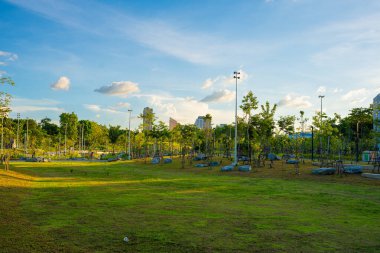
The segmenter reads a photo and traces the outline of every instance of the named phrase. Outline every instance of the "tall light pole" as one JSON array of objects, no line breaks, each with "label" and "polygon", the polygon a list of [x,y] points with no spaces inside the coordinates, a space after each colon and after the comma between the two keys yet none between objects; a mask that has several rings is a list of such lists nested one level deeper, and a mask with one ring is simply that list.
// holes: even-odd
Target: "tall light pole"
[{"label": "tall light pole", "polygon": [[359,159],[359,127],[360,121],[358,121],[356,125],[356,138],[355,142],[356,154],[356,163],[358,163]]},{"label": "tall light pole", "polygon": [[323,103],[322,99],[326,96],[322,95],[317,96],[321,99],[320,107],[321,106],[320,112],[321,118],[320,123],[322,127],[322,107]]},{"label": "tall light pole", "polygon": [[322,108],[324,95],[320,95],[317,97],[319,97],[321,101],[320,106],[321,106],[320,113],[320,153],[321,151],[320,155],[320,159],[322,156],[322,147],[323,149],[322,142],[322,129],[323,117],[322,119],[323,115],[323,111]]},{"label": "tall light pole", "polygon": [[1,154],[3,154],[3,147],[4,149],[3,144],[4,126],[4,114],[2,111],[1,116],[2,125],[1,136]]},{"label": "tall light pole", "polygon": [[128,147],[128,160],[131,160],[131,139],[130,130],[131,116],[132,110],[130,109],[128,109],[129,115],[129,120],[128,135],[129,142]]},{"label": "tall light pole", "polygon": [[19,127],[20,113],[17,113],[17,130],[16,143],[16,147],[18,150],[19,146]]},{"label": "tall light pole", "polygon": [[26,131],[25,146],[25,152],[27,155],[28,151],[28,116],[26,119]]},{"label": "tall light pole", "polygon": [[67,145],[66,147],[67,143],[67,123],[65,123],[65,144],[64,153],[66,158],[66,149]]},{"label": "tall light pole", "polygon": [[233,78],[236,80],[235,99],[235,135],[234,152],[234,164],[236,167],[238,163],[237,152],[237,82],[239,78],[240,80],[240,72],[235,71],[234,74]]}]

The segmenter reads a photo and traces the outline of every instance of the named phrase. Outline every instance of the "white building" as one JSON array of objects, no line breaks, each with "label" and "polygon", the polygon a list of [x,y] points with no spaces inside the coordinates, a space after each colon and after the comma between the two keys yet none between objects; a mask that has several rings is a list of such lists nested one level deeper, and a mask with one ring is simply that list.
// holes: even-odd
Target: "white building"
[{"label": "white building", "polygon": [[148,107],[145,107],[143,111],[143,129],[151,131],[152,129],[154,113],[153,115],[153,109]]},{"label": "white building", "polygon": [[195,122],[194,125],[198,127],[199,129],[203,129],[205,124],[205,120],[204,118],[206,117],[202,116],[198,116],[198,117]]},{"label": "white building", "polygon": [[203,116],[198,116],[198,117],[195,122],[194,125],[198,127],[200,129],[211,129],[211,116],[210,118]]}]

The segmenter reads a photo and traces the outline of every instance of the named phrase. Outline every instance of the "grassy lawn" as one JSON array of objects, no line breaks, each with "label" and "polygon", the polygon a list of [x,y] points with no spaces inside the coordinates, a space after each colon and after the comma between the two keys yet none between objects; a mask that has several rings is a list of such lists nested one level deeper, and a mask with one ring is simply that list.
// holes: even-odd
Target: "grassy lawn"
[{"label": "grassy lawn", "polygon": [[[260,168],[248,173],[239,172],[223,173],[216,168],[212,169],[191,167],[180,169],[179,161],[169,165],[152,165],[139,162],[94,163],[84,162],[43,163],[13,163],[10,173],[0,169],[0,252],[380,252],[380,182],[355,175],[342,176],[314,176],[310,174],[311,165],[301,167],[301,175],[294,175],[292,167],[278,163],[273,169]],[[125,235],[130,239],[129,243],[122,242]]]}]

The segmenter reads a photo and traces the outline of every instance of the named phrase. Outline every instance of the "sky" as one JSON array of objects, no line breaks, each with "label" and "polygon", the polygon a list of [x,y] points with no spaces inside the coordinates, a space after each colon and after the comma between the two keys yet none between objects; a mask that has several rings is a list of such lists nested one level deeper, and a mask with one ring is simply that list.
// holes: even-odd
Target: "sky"
[{"label": "sky", "polygon": [[[237,88],[238,105],[250,89],[262,104],[267,101],[278,106],[276,117],[283,115],[298,115],[301,109],[309,119],[320,109],[321,101],[318,96],[323,94],[323,111],[332,116],[335,112],[345,116],[353,107],[368,107],[380,90],[380,0],[180,0],[119,0],[109,1],[83,0],[79,1],[25,0],[0,0],[0,75],[11,77],[16,83],[15,87],[4,86],[0,88],[13,96],[11,118],[20,112],[21,118],[33,118],[38,120],[47,117],[58,123],[61,112],[75,112],[79,118],[96,121],[102,124],[128,126],[128,109],[132,110],[131,126],[136,129],[142,121],[137,117],[147,106],[153,108],[157,118],[167,123],[170,116],[182,124],[193,123],[198,116],[210,113],[215,124],[234,122],[235,88],[234,70],[240,72]],[[243,115],[240,109],[237,114]]]}]

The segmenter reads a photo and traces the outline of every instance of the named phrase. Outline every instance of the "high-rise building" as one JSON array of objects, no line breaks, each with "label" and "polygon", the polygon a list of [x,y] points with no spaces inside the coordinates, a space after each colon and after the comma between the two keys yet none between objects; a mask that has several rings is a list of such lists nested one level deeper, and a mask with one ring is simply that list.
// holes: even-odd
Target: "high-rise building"
[{"label": "high-rise building", "polygon": [[172,130],[177,126],[178,122],[172,118],[170,116],[169,121],[169,130]]},{"label": "high-rise building", "polygon": [[198,117],[195,122],[194,125],[198,127],[200,129],[211,129],[211,118],[203,116],[198,116]]},{"label": "high-rise building", "polygon": [[153,120],[154,116],[153,111],[153,109],[148,107],[145,107],[143,111],[143,130],[152,130]]},{"label": "high-rise building", "polygon": [[204,127],[205,122],[204,117],[205,116],[198,116],[198,117],[195,122],[194,125],[198,127],[199,129],[203,129]]}]

